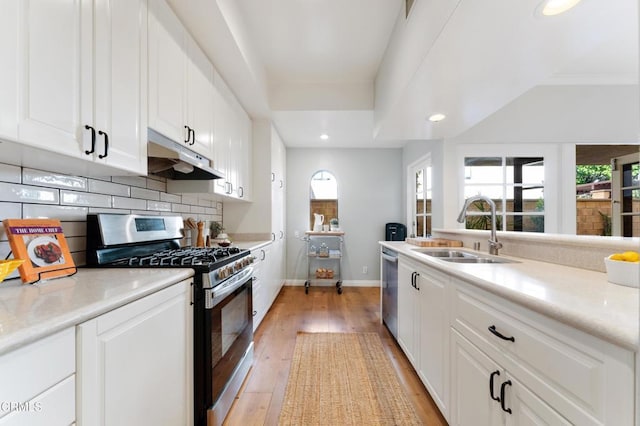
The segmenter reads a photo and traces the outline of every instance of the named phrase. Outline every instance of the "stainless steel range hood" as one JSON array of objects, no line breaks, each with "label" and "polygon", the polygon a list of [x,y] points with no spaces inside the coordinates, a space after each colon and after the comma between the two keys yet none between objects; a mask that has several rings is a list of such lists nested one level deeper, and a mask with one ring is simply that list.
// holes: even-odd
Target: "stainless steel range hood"
[{"label": "stainless steel range hood", "polygon": [[178,143],[151,129],[148,129],[148,169],[149,173],[175,180],[201,180],[224,179],[225,177],[221,172],[211,167],[211,160],[210,160]]}]

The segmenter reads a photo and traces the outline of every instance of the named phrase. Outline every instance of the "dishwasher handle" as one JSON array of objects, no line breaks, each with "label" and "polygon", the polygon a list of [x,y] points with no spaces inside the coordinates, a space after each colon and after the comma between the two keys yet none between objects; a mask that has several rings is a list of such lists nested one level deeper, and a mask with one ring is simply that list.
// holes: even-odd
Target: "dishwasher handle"
[{"label": "dishwasher handle", "polygon": [[383,252],[382,251],[381,256],[383,259],[393,263],[397,263],[398,262],[398,258],[395,256],[391,256]]}]

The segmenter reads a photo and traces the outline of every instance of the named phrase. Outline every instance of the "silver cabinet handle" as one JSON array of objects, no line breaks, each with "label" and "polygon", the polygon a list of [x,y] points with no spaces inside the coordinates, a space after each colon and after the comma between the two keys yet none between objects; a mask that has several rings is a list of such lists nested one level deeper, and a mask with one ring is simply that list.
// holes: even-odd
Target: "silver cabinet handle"
[{"label": "silver cabinet handle", "polygon": [[265,260],[266,256],[266,252],[263,250],[261,250],[261,259],[260,259],[261,261]]}]

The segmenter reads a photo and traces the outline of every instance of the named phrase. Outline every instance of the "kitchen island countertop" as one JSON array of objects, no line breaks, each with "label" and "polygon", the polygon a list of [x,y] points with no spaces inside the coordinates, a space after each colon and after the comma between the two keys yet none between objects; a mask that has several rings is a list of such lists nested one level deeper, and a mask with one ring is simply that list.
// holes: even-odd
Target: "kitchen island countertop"
[{"label": "kitchen island countertop", "polygon": [[[403,242],[380,241],[380,245],[396,251],[400,254],[509,300],[527,308],[604,340],[634,351],[638,351],[639,337],[639,310],[640,298],[639,289],[608,283],[606,273],[598,272],[555,264],[508,256],[499,256],[518,261],[514,263],[488,264],[471,264],[451,263],[416,252],[419,247]],[[460,248],[466,251],[474,251],[467,248]]]},{"label": "kitchen island countertop", "polygon": [[193,269],[184,268],[176,269],[159,269],[145,268],[139,269],[117,268],[105,269],[79,268],[77,274],[67,277],[43,281],[35,284],[22,284],[18,278],[0,283],[0,354],[13,350],[64,329],[81,323],[189,278],[194,274]]}]

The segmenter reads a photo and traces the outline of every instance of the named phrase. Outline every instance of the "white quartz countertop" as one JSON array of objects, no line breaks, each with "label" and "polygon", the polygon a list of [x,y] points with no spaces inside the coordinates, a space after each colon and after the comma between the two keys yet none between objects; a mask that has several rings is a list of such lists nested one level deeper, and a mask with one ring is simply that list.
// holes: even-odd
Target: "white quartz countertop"
[{"label": "white quartz countertop", "polygon": [[79,268],[77,274],[72,276],[44,281],[33,285],[22,284],[18,278],[0,283],[0,354],[7,352],[61,330],[81,323],[191,277],[194,273],[193,269],[153,269],[149,268],[135,269],[97,269]]},{"label": "white quartz countertop", "polygon": [[249,249],[250,251],[254,251],[259,249],[272,243],[272,241],[270,240],[263,240],[259,241],[234,241],[232,245],[233,246],[243,249]]},{"label": "white quartz countertop", "polygon": [[[420,247],[402,242],[380,241],[381,245],[497,295],[580,330],[625,348],[637,351],[639,342],[639,314],[640,296],[639,289],[608,283],[606,273],[597,272],[549,263],[507,256],[502,257],[519,261],[515,263],[489,264],[466,264],[452,263],[419,253],[415,250]],[[466,251],[474,251],[467,248],[461,248]]]}]

